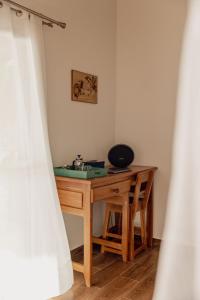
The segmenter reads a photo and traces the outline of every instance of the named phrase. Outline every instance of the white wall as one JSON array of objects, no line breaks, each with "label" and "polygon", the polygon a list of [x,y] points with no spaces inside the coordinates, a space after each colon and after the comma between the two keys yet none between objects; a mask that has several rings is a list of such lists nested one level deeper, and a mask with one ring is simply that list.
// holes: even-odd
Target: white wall
[{"label": "white wall", "polygon": [[[67,22],[67,29],[63,30],[55,26],[54,29],[45,28],[48,93],[48,116],[50,141],[54,165],[60,165],[72,162],[75,155],[80,153],[87,159],[105,159],[108,150],[114,142],[114,117],[115,95],[115,47],[116,25],[116,0],[28,0],[23,0],[22,3],[42,12],[59,20]],[[99,81],[99,103],[96,105],[74,102],[71,101],[71,69],[83,71],[98,75]],[[65,220],[71,249],[82,244],[82,219],[77,217],[65,216]],[[98,205],[95,209],[95,233],[101,232],[101,222],[97,221],[102,219],[102,207]]]},{"label": "white wall", "polygon": [[172,141],[174,127],[175,109],[177,89],[178,72],[181,48],[182,37],[184,26],[186,10],[186,0],[118,0],[117,23],[117,77],[116,88],[117,92],[116,117],[116,142],[123,142],[131,145],[135,151],[136,155],[135,163],[158,166],[159,170],[157,174],[155,186],[154,227],[154,237],[161,239],[165,214],[170,172]]},{"label": "white wall", "polygon": [[[105,159],[108,150],[114,141],[114,121],[115,79],[115,12],[115,1],[99,0],[67,0],[60,1],[60,12],[66,11],[62,18],[68,22],[68,27],[65,31],[61,30],[48,30],[47,39],[46,39],[48,47],[47,52],[48,80],[49,86],[48,109],[50,140],[54,164],[58,165],[73,161],[75,154],[81,153],[87,159]],[[98,75],[99,87],[99,104],[95,105],[83,103],[71,102],[71,69],[79,70]],[[82,218],[65,215],[65,221],[71,248],[74,248],[82,244],[83,234]],[[97,235],[101,231],[102,207],[100,204],[95,206],[94,211],[94,230]],[[57,5],[55,8],[56,11],[58,4],[56,0]]]}]

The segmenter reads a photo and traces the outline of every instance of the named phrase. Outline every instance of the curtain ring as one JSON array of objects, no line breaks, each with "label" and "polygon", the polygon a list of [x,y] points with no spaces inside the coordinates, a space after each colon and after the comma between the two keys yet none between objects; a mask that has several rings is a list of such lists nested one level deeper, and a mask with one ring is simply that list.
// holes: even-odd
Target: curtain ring
[{"label": "curtain ring", "polygon": [[21,17],[23,15],[23,11],[15,9],[16,8],[10,7],[10,9],[14,11],[16,14],[16,16]]},{"label": "curtain ring", "polygon": [[17,11],[16,12],[16,16],[21,17],[23,14],[24,13],[20,10],[19,10]]}]

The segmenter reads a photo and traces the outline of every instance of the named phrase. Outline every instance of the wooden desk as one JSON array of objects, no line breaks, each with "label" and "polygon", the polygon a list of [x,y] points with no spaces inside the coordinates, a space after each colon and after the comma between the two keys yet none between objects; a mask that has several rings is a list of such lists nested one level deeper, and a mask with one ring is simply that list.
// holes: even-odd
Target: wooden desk
[{"label": "wooden desk", "polygon": [[[123,221],[124,230],[128,230],[129,201],[129,194],[131,183],[136,175],[140,172],[147,170],[151,170],[156,171],[157,167],[139,166],[133,166],[129,172],[111,175],[104,177],[87,180],[83,180],[63,177],[56,177],[57,186],[62,212],[80,216],[84,218],[84,265],[73,262],[73,269],[84,274],[86,286],[90,287],[92,284],[92,227],[93,205],[94,202],[108,199],[114,196],[123,196],[124,202],[124,214],[128,217]],[[147,215],[148,229],[147,236],[148,242],[148,246],[152,247],[153,223],[153,188],[149,202]],[[128,240],[122,241],[123,249],[128,250]]]}]

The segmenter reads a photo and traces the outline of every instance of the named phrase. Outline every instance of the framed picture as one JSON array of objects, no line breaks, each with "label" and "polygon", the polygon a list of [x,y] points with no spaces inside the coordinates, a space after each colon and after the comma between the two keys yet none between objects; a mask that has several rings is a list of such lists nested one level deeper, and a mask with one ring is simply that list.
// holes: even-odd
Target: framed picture
[{"label": "framed picture", "polygon": [[98,80],[97,76],[82,72],[74,70],[72,70],[71,75],[72,85],[71,90],[72,88],[72,100],[74,101],[85,102],[95,104],[97,104],[98,81]]}]

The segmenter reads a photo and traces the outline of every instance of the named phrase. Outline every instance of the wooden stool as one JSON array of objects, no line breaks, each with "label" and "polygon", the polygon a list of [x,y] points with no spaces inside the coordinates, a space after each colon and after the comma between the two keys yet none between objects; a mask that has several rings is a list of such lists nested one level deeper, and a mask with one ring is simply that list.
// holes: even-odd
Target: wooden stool
[{"label": "wooden stool", "polygon": [[[93,237],[93,243],[101,245],[101,252],[105,251],[110,252],[121,255],[123,259],[124,262],[127,262],[129,258],[128,244],[129,234],[129,200],[128,193],[125,194],[107,199],[106,200],[106,222],[108,223],[110,219],[110,217],[109,213],[111,210],[119,213],[121,217],[122,222],[119,227],[122,232],[120,234],[120,240],[119,238],[119,234],[109,233],[107,234],[106,230],[108,226],[108,225],[105,227],[104,232],[102,238]],[[108,239],[112,238],[112,240]],[[108,237],[109,234],[109,238]]]},{"label": "wooden stool", "polygon": [[[132,260],[134,256],[147,248],[147,225],[146,218],[148,201],[150,196],[153,181],[154,171],[146,171],[138,174],[137,177],[136,182],[134,182],[134,189],[133,196],[130,200],[129,233],[129,258]],[[106,239],[113,239],[121,241],[122,237],[122,229],[121,225],[123,220],[122,210],[121,206],[113,203],[106,204],[104,225],[103,238]],[[134,236],[135,228],[134,223],[137,211],[140,215],[140,219],[141,227],[140,229],[141,233],[141,246],[135,249]],[[122,254],[115,251],[109,247],[101,246],[101,252],[104,253],[105,251],[109,252],[113,252],[118,254]],[[115,226],[110,226],[114,218],[114,222]]]}]

